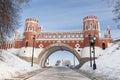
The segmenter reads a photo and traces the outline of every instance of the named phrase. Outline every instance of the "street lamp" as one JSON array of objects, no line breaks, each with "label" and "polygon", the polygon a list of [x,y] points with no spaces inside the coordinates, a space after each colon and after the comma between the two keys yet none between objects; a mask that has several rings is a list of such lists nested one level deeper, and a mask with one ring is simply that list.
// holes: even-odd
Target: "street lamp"
[{"label": "street lamp", "polygon": [[97,69],[96,68],[95,57],[95,43],[96,37],[94,36],[91,40],[91,45],[93,48],[93,56],[94,60],[93,65],[93,70]]},{"label": "street lamp", "polygon": [[34,45],[35,39],[35,35],[33,35],[33,45],[32,56],[31,67],[33,67],[33,63],[34,53]]},{"label": "street lamp", "polygon": [[92,62],[91,51],[91,44],[90,39],[91,41],[91,35],[89,33],[88,38],[89,36],[89,41],[90,45],[89,43],[90,47],[90,67],[92,67]]}]

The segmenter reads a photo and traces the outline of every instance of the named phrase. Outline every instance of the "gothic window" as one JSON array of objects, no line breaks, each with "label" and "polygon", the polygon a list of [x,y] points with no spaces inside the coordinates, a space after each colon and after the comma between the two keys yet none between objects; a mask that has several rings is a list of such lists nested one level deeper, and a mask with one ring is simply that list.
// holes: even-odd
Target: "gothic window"
[{"label": "gothic window", "polygon": [[30,27],[28,27],[28,33],[30,31]]},{"label": "gothic window", "polygon": [[76,37],[78,38],[79,36],[77,33]]},{"label": "gothic window", "polygon": [[49,38],[51,38],[51,35],[49,35]]},{"label": "gothic window", "polygon": [[92,29],[92,23],[90,23],[90,29]]},{"label": "gothic window", "polygon": [[83,36],[81,33],[80,37],[82,38]]},{"label": "gothic window", "polygon": [[57,36],[60,38],[61,36],[62,35]]},{"label": "gothic window", "polygon": [[70,35],[68,35],[68,38],[70,38]]},{"label": "gothic window", "polygon": [[66,38],[66,35],[64,35],[64,38]]},{"label": "gothic window", "polygon": [[53,35],[53,38],[55,38],[55,35]]},{"label": "gothic window", "polygon": [[88,30],[88,26],[86,26],[86,30]]},{"label": "gothic window", "polygon": [[74,38],[74,35],[71,36]]},{"label": "gothic window", "polygon": [[34,31],[34,25],[33,27],[33,33]]},{"label": "gothic window", "polygon": [[97,24],[95,22],[94,28],[95,26],[95,30],[97,30]]},{"label": "gothic window", "polygon": [[39,38],[39,35],[36,37]]},{"label": "gothic window", "polygon": [[47,38],[47,35],[44,37]]},{"label": "gothic window", "polygon": [[88,23],[86,22],[85,26],[85,30],[89,29],[88,28]]}]

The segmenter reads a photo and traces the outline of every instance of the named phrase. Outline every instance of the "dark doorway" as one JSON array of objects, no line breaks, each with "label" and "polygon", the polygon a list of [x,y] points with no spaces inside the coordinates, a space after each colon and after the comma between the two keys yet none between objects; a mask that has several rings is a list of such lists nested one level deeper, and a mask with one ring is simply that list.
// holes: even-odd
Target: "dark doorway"
[{"label": "dark doorway", "polygon": [[26,43],[25,47],[28,47],[28,41],[26,41]]},{"label": "dark doorway", "polygon": [[105,50],[106,46],[105,48],[105,43],[102,43],[102,49]]}]

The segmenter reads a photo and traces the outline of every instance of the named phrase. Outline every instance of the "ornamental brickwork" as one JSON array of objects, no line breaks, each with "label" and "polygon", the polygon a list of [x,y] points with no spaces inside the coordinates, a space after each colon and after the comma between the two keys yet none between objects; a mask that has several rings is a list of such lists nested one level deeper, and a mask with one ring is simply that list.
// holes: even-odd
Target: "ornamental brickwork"
[{"label": "ornamental brickwork", "polygon": [[79,48],[83,48],[89,46],[90,42],[89,44],[89,35],[91,35],[91,37],[97,36],[96,37],[96,41],[95,45],[102,48],[104,46],[106,49],[108,46],[108,44],[113,42],[111,37],[110,28],[107,29],[107,33],[106,33],[104,38],[101,37],[100,28],[99,22],[97,17],[95,16],[87,16],[83,18],[83,31],[77,30],[79,31],[72,31],[52,32],[53,31],[49,32],[44,32],[43,27],[39,26],[39,24],[38,20],[32,18],[28,18],[26,19],[24,31],[23,38],[21,39],[16,38],[17,36],[13,37],[15,38],[14,41],[14,48],[28,47],[32,47],[33,45],[33,35],[35,35],[35,48],[45,48],[50,45],[58,43],[66,44],[74,48],[79,47]]}]

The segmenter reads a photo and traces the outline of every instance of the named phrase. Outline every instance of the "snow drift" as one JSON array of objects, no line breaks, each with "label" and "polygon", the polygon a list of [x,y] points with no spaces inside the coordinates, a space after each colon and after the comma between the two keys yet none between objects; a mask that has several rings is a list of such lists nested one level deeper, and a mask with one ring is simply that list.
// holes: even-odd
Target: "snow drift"
[{"label": "snow drift", "polygon": [[[5,79],[6,77],[6,79],[20,75],[24,73],[26,73],[39,68],[39,66],[38,65],[34,65],[34,67],[31,67],[30,63],[27,62],[12,54],[11,52],[0,50],[0,79]],[[14,51],[18,51],[16,50],[11,50],[15,52],[13,53],[18,53]]]},{"label": "snow drift", "polygon": [[95,70],[91,70],[93,69],[88,66],[90,65],[89,62],[85,63],[80,69],[81,70],[91,73],[97,76],[102,76],[102,77],[106,79],[104,80],[120,80],[120,42],[119,42],[117,43],[116,43],[104,51],[102,56],[99,57],[96,61],[97,69]]}]

